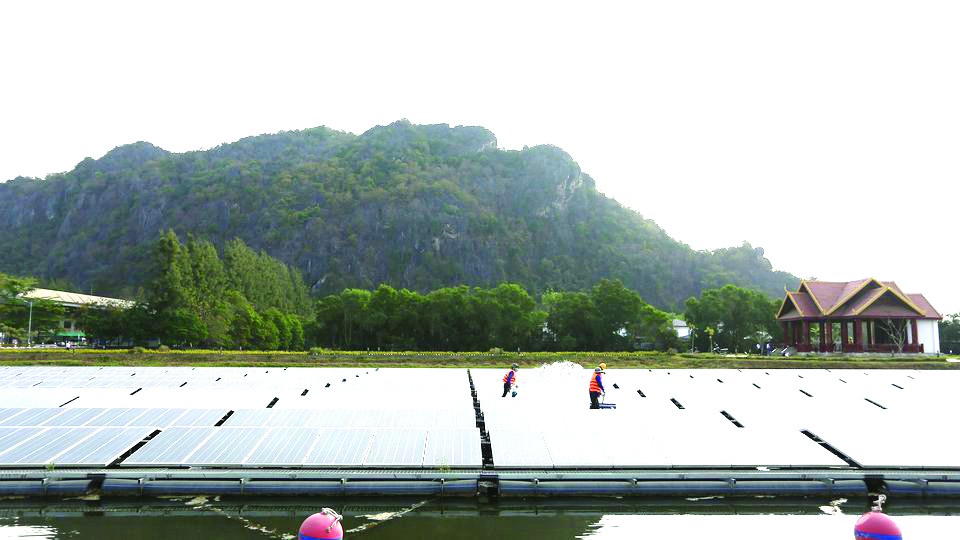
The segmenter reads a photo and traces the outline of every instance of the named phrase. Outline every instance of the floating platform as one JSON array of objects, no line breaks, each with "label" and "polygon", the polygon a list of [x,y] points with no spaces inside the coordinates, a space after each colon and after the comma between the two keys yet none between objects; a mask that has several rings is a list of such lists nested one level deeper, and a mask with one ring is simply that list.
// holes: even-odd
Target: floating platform
[{"label": "floating platform", "polygon": [[149,496],[173,494],[480,497],[785,495],[859,496],[878,489],[909,496],[960,496],[960,434],[931,425],[934,411],[952,409],[951,394],[960,372],[921,370],[609,370],[603,382],[616,410],[590,410],[587,389],[590,372],[571,363],[518,371],[518,397],[503,396],[502,370],[472,369],[93,367],[0,367],[0,495],[70,496],[94,492],[107,496]]}]

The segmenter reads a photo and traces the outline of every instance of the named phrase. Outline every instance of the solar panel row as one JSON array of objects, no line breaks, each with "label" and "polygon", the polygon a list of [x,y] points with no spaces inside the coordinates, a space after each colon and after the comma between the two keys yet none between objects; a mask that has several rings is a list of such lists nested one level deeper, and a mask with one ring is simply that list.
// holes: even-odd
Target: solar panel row
[{"label": "solar panel row", "polygon": [[234,427],[276,426],[281,427],[344,427],[367,428],[426,428],[437,427],[466,428],[475,427],[476,421],[473,409],[462,408],[453,410],[445,409],[356,410],[344,409],[313,410],[307,409],[242,409],[234,412],[224,425]]},{"label": "solar panel row", "polygon": [[122,466],[141,467],[147,466],[270,467],[430,467],[441,465],[476,468],[481,467],[480,436],[478,429],[400,429],[255,427],[251,428],[192,428],[174,427],[164,431],[122,462]]},{"label": "solar panel row", "polygon": [[[950,388],[960,381],[960,373],[901,370],[612,370],[603,376],[607,401],[618,404],[616,410],[589,410],[587,389],[591,371],[572,364],[520,371],[518,397],[502,397],[502,370],[471,370],[490,438],[496,467],[562,467],[701,466],[705,467],[802,466],[831,467],[848,465],[802,432],[810,432],[827,441],[857,463],[870,466],[927,466],[960,467],[960,454],[949,451],[960,443],[960,434],[950,430],[928,430],[918,420],[933,410],[949,409]],[[899,434],[879,442],[875,436],[878,429]]]},{"label": "solar panel row", "polygon": [[[162,433],[135,453],[139,463],[185,466],[428,466],[480,466],[480,444],[465,370],[299,368],[281,369],[225,368],[38,367],[30,368],[4,366],[0,374],[0,465],[19,466],[41,459],[83,459],[94,450],[127,444],[118,429],[162,429]],[[845,463],[800,432],[814,433],[863,466],[960,467],[960,454],[951,451],[960,441],[953,430],[924,428],[931,411],[948,410],[960,373],[895,370],[611,370],[604,377],[608,401],[617,402],[617,410],[588,411],[587,381],[590,372],[572,364],[520,370],[518,397],[501,397],[503,370],[471,370],[498,467],[837,466]],[[873,437],[878,425],[899,435],[878,444]],[[230,410],[234,411],[222,428],[213,428]],[[101,426],[114,433],[91,436]]]},{"label": "solar panel row", "polygon": [[51,465],[62,466],[90,466],[103,467],[110,464],[153,432],[154,428],[146,427],[112,428],[73,427],[31,428],[18,428],[0,427],[0,466],[34,467]]},{"label": "solar panel row", "polygon": [[213,426],[223,418],[229,411],[225,409],[146,408],[6,408],[0,410],[0,426],[47,427],[113,427],[136,426],[159,428],[170,426],[189,426],[200,425]]}]

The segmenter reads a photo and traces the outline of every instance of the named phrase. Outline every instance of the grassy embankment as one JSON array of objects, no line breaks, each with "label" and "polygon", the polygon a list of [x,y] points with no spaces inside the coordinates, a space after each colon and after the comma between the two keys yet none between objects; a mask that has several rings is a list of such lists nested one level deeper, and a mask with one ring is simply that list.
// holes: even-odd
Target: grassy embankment
[{"label": "grassy embankment", "polygon": [[193,350],[187,351],[117,350],[9,349],[0,349],[0,365],[109,366],[216,366],[323,367],[502,367],[516,362],[525,367],[535,367],[542,364],[563,361],[575,362],[588,367],[605,360],[609,368],[747,368],[910,369],[960,369],[960,362],[947,362],[945,357],[875,356],[856,356],[848,355],[777,357],[645,352],[633,353],[507,353],[497,354],[477,352],[385,352],[325,351],[319,354],[300,352],[228,351]]}]

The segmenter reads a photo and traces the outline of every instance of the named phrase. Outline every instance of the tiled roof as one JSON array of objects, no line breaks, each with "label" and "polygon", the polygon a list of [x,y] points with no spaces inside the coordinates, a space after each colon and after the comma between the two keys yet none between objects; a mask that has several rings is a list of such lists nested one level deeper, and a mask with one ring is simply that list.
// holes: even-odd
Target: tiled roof
[{"label": "tiled roof", "polygon": [[807,281],[803,282],[807,289],[811,294],[815,296],[817,301],[824,311],[828,312],[835,307],[838,302],[848,296],[869,281],[869,278],[850,282],[839,282]]},{"label": "tiled roof", "polygon": [[942,315],[933,307],[923,294],[908,294],[908,298],[912,301],[926,313],[925,318],[942,319]]},{"label": "tiled roof", "polygon": [[885,292],[880,297],[867,306],[866,305],[857,312],[850,314],[868,317],[917,317],[918,313],[912,308],[886,289],[881,290]]},{"label": "tiled roof", "polygon": [[[919,316],[917,310],[922,311],[924,318],[938,319],[943,318],[921,294],[905,294],[894,281],[883,282],[870,278],[846,282],[803,281],[798,292],[786,293],[800,309],[800,313],[791,313],[786,303],[777,317],[784,320],[800,318],[819,318],[827,316],[844,317],[853,317],[858,315],[871,316]],[[880,298],[888,294],[890,299]]]},{"label": "tiled roof", "polygon": [[808,294],[802,293],[792,293],[792,296],[801,312],[802,316],[814,316],[818,314],[819,310],[813,300]]},{"label": "tiled roof", "polygon": [[[797,319],[807,317],[815,317],[820,313],[815,304],[808,294],[797,292],[789,292],[788,295],[792,302],[788,302],[784,307],[781,319]],[[799,307],[799,312],[792,307],[794,306]]]},{"label": "tiled roof", "polygon": [[881,296],[887,292],[886,288],[879,287],[873,289],[865,290],[860,293],[855,295],[836,310],[833,314],[839,316],[851,316],[856,314],[860,310],[874,302]]}]

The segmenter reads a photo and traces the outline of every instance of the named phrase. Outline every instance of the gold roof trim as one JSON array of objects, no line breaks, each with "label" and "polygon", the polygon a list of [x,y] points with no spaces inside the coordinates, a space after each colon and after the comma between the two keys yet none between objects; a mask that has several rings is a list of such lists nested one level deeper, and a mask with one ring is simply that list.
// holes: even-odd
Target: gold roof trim
[{"label": "gold roof trim", "polygon": [[862,284],[849,294],[837,301],[835,305],[827,312],[823,314],[827,316],[832,314],[852,298],[858,294],[872,282],[876,284],[880,287],[885,287],[885,285],[872,277],[865,280],[863,284]]},{"label": "gold roof trim", "polygon": [[[800,289],[806,288],[807,293],[812,299],[822,315],[825,311],[818,299],[811,289],[805,285],[809,280],[801,280],[800,286],[798,287],[798,293]],[[811,280],[808,282],[818,282],[814,280]]]},{"label": "gold roof trim", "polygon": [[910,308],[917,312],[921,316],[926,316],[926,312],[918,307],[911,301],[892,287],[885,285],[881,293],[877,295],[863,306],[853,312],[853,315],[859,315],[871,306],[888,292],[892,293],[896,297],[906,304]]},{"label": "gold roof trim", "polygon": [[794,292],[787,291],[783,302],[779,311],[778,310],[777,319],[783,315],[783,310],[786,305],[786,300],[789,298],[791,302],[801,317],[805,317],[806,315],[801,308],[799,304],[793,297]]}]

